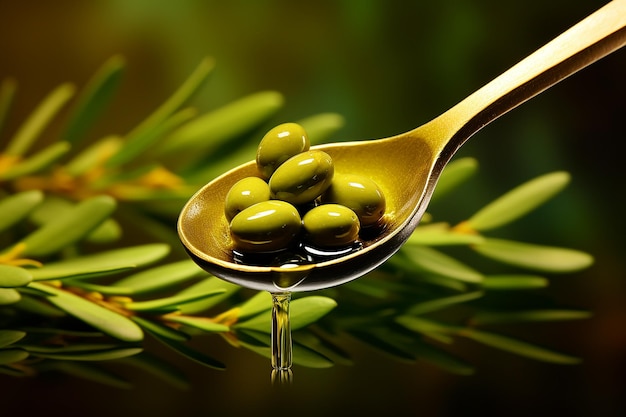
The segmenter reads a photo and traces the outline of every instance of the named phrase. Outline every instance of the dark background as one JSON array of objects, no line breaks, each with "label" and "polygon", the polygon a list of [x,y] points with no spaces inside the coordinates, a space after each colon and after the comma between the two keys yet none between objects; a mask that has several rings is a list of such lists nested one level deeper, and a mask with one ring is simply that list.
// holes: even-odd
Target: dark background
[{"label": "dark background", "polygon": [[[573,183],[542,212],[507,232],[521,240],[572,247],[588,251],[597,259],[592,269],[556,278],[551,287],[556,301],[562,305],[593,310],[593,318],[583,321],[517,327],[517,332],[534,341],[584,357],[582,366],[549,365],[461,342],[454,350],[479,368],[476,376],[455,377],[425,363],[401,364],[354,343],[356,365],[322,370],[295,368],[295,385],[280,392],[269,385],[268,361],[246,351],[235,350],[215,338],[207,339],[207,349],[229,365],[225,373],[204,369],[184,360],[179,364],[193,378],[193,389],[181,393],[143,374],[128,376],[137,383],[133,390],[118,390],[87,382],[49,376],[28,380],[0,378],[0,415],[29,415],[34,412],[73,416],[328,415],[352,413],[458,416],[471,414],[516,416],[529,415],[618,416],[626,413],[626,291],[623,235],[624,175],[620,145],[625,138],[626,50],[619,51],[591,66],[488,126],[464,146],[458,156],[475,156],[480,162],[479,178],[458,192],[454,204],[437,206],[438,213],[455,222],[503,192],[534,176],[556,170],[571,171]],[[322,112],[338,112],[347,120],[335,140],[379,138],[407,131],[433,118],[600,6],[604,1],[529,0],[521,2],[487,0],[393,1],[218,1],[182,0],[0,1],[0,78],[11,76],[19,81],[18,97],[7,129],[14,129],[40,99],[58,84],[71,80],[81,86],[108,57],[119,53],[127,59],[127,69],[118,97],[93,134],[125,133],[173,92],[205,55],[216,58],[217,66],[197,103],[204,108],[213,108],[259,90],[272,89],[284,94],[287,104],[278,117],[287,121]]]}]

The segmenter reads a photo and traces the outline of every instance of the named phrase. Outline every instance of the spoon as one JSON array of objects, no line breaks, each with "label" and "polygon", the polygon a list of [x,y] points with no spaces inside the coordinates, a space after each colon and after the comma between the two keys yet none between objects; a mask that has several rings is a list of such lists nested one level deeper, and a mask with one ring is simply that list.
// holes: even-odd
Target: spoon
[{"label": "spoon", "polygon": [[[364,243],[362,249],[333,259],[311,264],[288,262],[278,266],[254,266],[234,262],[228,224],[224,215],[225,195],[235,182],[245,177],[258,176],[255,160],[240,166],[214,179],[193,195],[182,210],[178,222],[179,237],[193,260],[205,270],[227,281],[252,289],[269,291],[274,297],[276,313],[284,326],[278,329],[276,344],[290,344],[288,325],[288,301],[290,292],[316,290],[346,283],[363,275],[380,265],[398,250],[416,228],[429,202],[440,174],[461,145],[475,133],[495,119],[565,78],[626,44],[626,0],[614,0],[580,22],[447,111],[426,124],[406,133],[383,139],[327,144],[314,147],[328,153],[335,163],[335,172],[359,174],[373,179],[383,191],[387,200],[384,230],[376,237]],[[288,369],[291,365],[289,346],[284,346],[287,357],[273,357],[274,369]]]}]

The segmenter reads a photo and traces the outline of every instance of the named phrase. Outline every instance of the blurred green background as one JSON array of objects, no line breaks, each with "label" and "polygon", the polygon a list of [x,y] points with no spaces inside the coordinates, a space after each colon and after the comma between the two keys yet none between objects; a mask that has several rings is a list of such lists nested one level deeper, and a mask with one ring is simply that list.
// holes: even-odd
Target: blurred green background
[{"label": "blurred green background", "polygon": [[[554,278],[550,291],[557,302],[566,306],[594,311],[592,320],[515,328],[526,339],[584,357],[584,364],[570,367],[544,364],[460,342],[457,353],[476,364],[479,373],[470,377],[452,376],[427,364],[403,365],[355,344],[356,366],[318,370],[295,368],[294,387],[278,392],[270,386],[267,360],[226,346],[211,346],[230,367],[225,373],[198,368],[187,362],[180,364],[195,382],[192,390],[180,393],[139,374],[135,390],[121,391],[70,379],[2,380],[2,415],[54,410],[65,416],[135,415],[170,416],[296,414],[302,416],[367,412],[402,415],[521,415],[617,416],[626,413],[626,272],[623,213],[625,173],[618,147],[625,138],[623,123],[626,112],[626,53],[624,49],[591,66],[488,126],[465,145],[457,156],[475,156],[480,162],[480,176],[458,192],[454,202],[433,207],[441,217],[457,222],[508,189],[537,175],[560,169],[572,172],[572,184],[544,209],[503,232],[520,240],[578,248],[594,254],[597,263],[586,272]],[[108,57],[121,53],[127,61],[127,71],[116,100],[92,134],[125,133],[174,91],[204,56],[214,57],[218,65],[197,102],[204,109],[214,108],[256,91],[271,89],[283,93],[287,102],[276,123],[323,112],[338,112],[347,120],[336,140],[378,138],[408,131],[439,114],[606,2],[539,1],[511,2],[490,0],[388,1],[359,0],[300,2],[281,0],[259,1],[170,0],[18,1],[0,0],[0,78],[13,77],[19,81],[18,96],[6,130],[13,131],[41,98],[61,82],[72,81],[81,86]]]}]

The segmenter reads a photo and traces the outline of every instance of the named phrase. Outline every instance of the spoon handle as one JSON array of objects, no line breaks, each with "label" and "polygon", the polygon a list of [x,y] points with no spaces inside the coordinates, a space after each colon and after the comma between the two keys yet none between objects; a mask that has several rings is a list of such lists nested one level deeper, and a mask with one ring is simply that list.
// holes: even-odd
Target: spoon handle
[{"label": "spoon handle", "polygon": [[551,86],[625,45],[626,41],[626,0],[614,0],[587,17],[468,97],[433,121],[438,129],[444,156],[450,157],[467,139],[487,124]]}]

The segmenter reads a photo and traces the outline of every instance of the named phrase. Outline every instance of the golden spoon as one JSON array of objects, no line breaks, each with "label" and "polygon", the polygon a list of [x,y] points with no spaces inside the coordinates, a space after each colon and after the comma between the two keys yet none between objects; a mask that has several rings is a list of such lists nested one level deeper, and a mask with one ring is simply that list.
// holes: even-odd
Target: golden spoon
[{"label": "golden spoon", "polygon": [[[365,243],[362,249],[328,261],[303,265],[292,263],[276,266],[253,266],[234,262],[228,224],[224,215],[224,203],[227,192],[235,182],[245,177],[258,175],[255,161],[240,166],[211,181],[196,193],[182,209],[177,225],[180,239],[194,261],[207,271],[225,280],[249,288],[268,291],[275,295],[282,295],[282,309],[288,308],[284,298],[292,291],[310,291],[337,285],[356,279],[375,268],[396,252],[412,233],[426,209],[438,179],[445,166],[462,144],[485,125],[527,100],[579,70],[623,46],[626,42],[626,0],[614,0],[583,20],[435,119],[409,132],[384,139],[322,145],[313,148],[324,150],[333,158],[336,172],[359,174],[371,178],[381,187],[387,199],[386,228],[379,236]],[[290,357],[284,363],[290,366]]]},{"label": "golden spoon", "polygon": [[[626,44],[626,0],[614,0],[588,17],[435,119],[407,133],[383,139],[321,145],[313,148],[325,150],[334,160],[336,172],[357,173],[374,179],[383,190],[387,199],[387,227],[383,235],[360,250],[339,258],[311,265],[263,267],[233,263],[228,224],[224,216],[224,203],[226,194],[232,185],[241,178],[258,175],[254,161],[240,166],[211,181],[196,193],[183,208],[179,218],[178,227],[180,238],[194,260],[213,275],[246,287],[274,292],[285,287],[300,291],[314,290],[340,284],[359,277],[376,267],[398,250],[417,225],[427,206],[440,174],[457,149],[471,136],[493,120],[552,85]],[[284,279],[285,272],[294,277]]]}]

